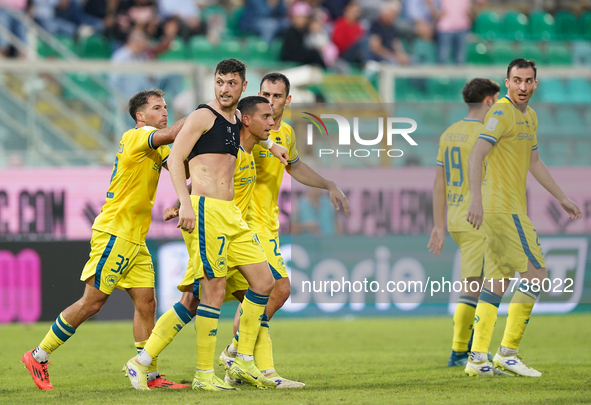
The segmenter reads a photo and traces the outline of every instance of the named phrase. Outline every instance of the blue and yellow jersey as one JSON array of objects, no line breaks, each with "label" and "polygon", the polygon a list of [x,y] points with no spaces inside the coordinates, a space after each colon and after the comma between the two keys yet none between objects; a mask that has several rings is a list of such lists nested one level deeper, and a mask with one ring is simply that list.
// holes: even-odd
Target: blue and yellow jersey
[{"label": "blue and yellow jersey", "polygon": [[437,165],[442,166],[445,172],[447,210],[447,226],[449,232],[472,231],[473,227],[466,219],[470,198],[468,176],[468,160],[470,154],[483,126],[479,120],[465,118],[449,127],[440,137],[437,159]]},{"label": "blue and yellow jersey", "polygon": [[234,201],[242,213],[242,218],[245,219],[248,211],[249,203],[251,200],[255,185],[257,180],[255,163],[253,154],[248,154],[240,145],[238,152],[235,169],[234,178]]},{"label": "blue and yellow jersey", "polygon": [[509,98],[505,96],[492,107],[487,114],[479,138],[486,140],[494,145],[486,158],[485,167],[485,177],[482,190],[484,212],[491,212],[517,214],[527,214],[526,183],[532,152],[538,148],[536,131],[538,124],[536,113],[528,106],[525,114],[518,110]]},{"label": "blue and yellow jersey", "polygon": [[170,147],[166,145],[153,149],[152,138],[157,128],[145,126],[144,127],[131,129],[123,134],[113,167],[111,182],[106,195],[106,202],[103,206],[101,212],[95,220],[92,229],[108,233],[138,244],[143,244],[151,222],[151,212],[162,167],[165,163],[170,153]]},{"label": "blue and yellow jersey", "polygon": [[[258,233],[269,234],[274,235],[278,233],[279,227],[279,210],[277,202],[280,188],[285,170],[285,166],[269,151],[263,148],[259,145],[255,145],[253,149],[253,154],[256,167],[257,179],[247,215],[247,222],[250,228]],[[289,164],[295,163],[300,159],[297,152],[295,135],[290,125],[282,121],[279,129],[270,133],[270,138],[273,142],[286,147],[289,151]]]}]

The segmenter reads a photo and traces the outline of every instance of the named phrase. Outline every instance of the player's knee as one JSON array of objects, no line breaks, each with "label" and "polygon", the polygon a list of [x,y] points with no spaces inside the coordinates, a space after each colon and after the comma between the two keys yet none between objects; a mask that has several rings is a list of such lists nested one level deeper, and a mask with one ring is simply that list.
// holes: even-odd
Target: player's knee
[{"label": "player's knee", "polygon": [[94,301],[96,302],[86,303],[83,306],[83,310],[84,310],[87,317],[90,317],[95,315],[99,313],[102,308],[104,304],[104,301]]}]

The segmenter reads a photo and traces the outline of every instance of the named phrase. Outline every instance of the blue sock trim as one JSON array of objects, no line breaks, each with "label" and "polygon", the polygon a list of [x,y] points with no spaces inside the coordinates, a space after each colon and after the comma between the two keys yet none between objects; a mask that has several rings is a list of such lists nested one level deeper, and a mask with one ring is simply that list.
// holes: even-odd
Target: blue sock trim
[{"label": "blue sock trim", "polygon": [[56,320],[56,321],[61,328],[65,330],[65,332],[71,336],[72,335],[76,332],[76,329],[72,327],[66,323],[65,319],[63,319],[63,316],[60,312],[60,314]]},{"label": "blue sock trim", "polygon": [[468,296],[460,296],[458,300],[458,303],[462,303],[470,306],[476,308],[478,301],[478,299],[474,297]]},{"label": "blue sock trim", "polygon": [[197,316],[206,317],[208,318],[219,319],[220,315],[220,309],[200,304],[197,309]]},{"label": "blue sock trim", "polygon": [[190,322],[193,316],[190,312],[184,305],[179,302],[178,302],[174,304],[173,309],[177,316],[181,321],[184,327],[184,325]]},{"label": "blue sock trim", "polygon": [[486,302],[495,306],[498,308],[501,302],[503,296],[499,296],[493,293],[487,289],[483,289],[483,290],[480,295],[479,301],[481,301]]},{"label": "blue sock trim", "polygon": [[246,293],[245,295],[245,299],[247,299],[255,304],[265,306],[267,305],[269,299],[269,295],[266,295],[258,294],[254,292],[249,288]]},{"label": "blue sock trim", "polygon": [[541,288],[536,292],[532,291],[532,285],[527,282],[527,281],[522,279],[516,292],[516,293],[519,292],[534,300],[536,300],[539,296],[541,292]]}]

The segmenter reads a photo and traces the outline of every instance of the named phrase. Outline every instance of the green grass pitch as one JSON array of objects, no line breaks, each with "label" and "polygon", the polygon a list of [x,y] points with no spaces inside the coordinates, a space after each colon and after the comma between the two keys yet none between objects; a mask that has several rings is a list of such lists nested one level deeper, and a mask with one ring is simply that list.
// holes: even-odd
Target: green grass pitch
[{"label": "green grass pitch", "polygon": [[[462,404],[562,404],[591,403],[591,313],[569,315],[533,316],[523,340],[521,353],[527,362],[543,373],[542,378],[504,377],[486,379],[465,377],[462,369],[445,367],[448,359],[452,329],[450,317],[342,319],[276,319],[271,322],[276,367],[281,375],[306,382],[307,386],[300,390],[259,390],[249,387],[237,392],[204,393],[187,390],[157,390],[142,392],[133,390],[120,370],[125,361],[134,355],[131,322],[88,322],[81,326],[73,338],[52,355],[49,371],[54,391],[39,391],[20,361],[22,353],[33,348],[46,333],[50,323],[0,326],[0,403],[5,404],[217,404]],[[170,379],[179,382],[191,380],[195,364],[195,329],[190,323],[160,356],[158,369]],[[230,321],[221,321],[219,329],[217,354],[231,337]],[[499,317],[491,348],[496,351],[507,317]],[[216,353],[216,372],[222,376]]]}]

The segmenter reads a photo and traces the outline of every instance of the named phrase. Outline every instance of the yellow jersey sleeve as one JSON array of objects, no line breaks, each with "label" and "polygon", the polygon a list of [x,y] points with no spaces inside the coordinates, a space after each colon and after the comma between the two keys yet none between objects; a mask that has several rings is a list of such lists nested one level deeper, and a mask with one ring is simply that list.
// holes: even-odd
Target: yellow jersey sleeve
[{"label": "yellow jersey sleeve", "polygon": [[468,178],[468,159],[482,128],[482,124],[479,120],[466,118],[449,127],[442,135],[440,140],[437,164],[443,166],[445,174],[445,185],[447,209],[447,226],[449,232],[469,231],[473,230],[472,226],[465,220],[470,200],[470,194]]},{"label": "yellow jersey sleeve", "polygon": [[253,155],[246,153],[244,149],[240,146],[237,157],[234,176],[234,201],[242,213],[242,218],[246,219],[249,205],[254,189],[256,182],[256,169]]},{"label": "yellow jersey sleeve", "polygon": [[[285,166],[269,151],[256,144],[252,152],[255,162],[257,179],[255,184],[253,193],[248,210],[246,221],[252,230],[260,234],[264,234],[277,235],[279,228],[279,208],[277,203],[281,184],[285,170]],[[282,122],[278,130],[271,131],[270,138],[276,143],[286,147],[289,151],[290,164],[299,161],[299,156],[296,147],[295,138],[292,128],[287,123]]]},{"label": "yellow jersey sleeve", "polygon": [[149,127],[131,129],[125,133],[120,142],[119,150],[115,158],[111,179],[106,195],[106,201],[100,213],[95,220],[92,229],[108,233],[138,244],[144,243],[151,221],[151,210],[154,204],[156,191],[162,167],[170,152],[170,148],[166,145],[154,150],[151,146],[151,135],[158,129]]},{"label": "yellow jersey sleeve", "polygon": [[485,175],[482,190],[484,212],[490,212],[516,214],[527,214],[526,184],[532,151],[537,149],[537,117],[532,108],[528,106],[525,113],[521,112],[508,97],[504,97],[492,107],[485,119],[498,118],[498,124],[493,128],[495,121],[491,124],[486,124],[490,121],[485,120],[485,129],[480,135],[480,139],[485,139],[494,145],[486,157]]},{"label": "yellow jersey sleeve", "polygon": [[506,135],[512,130],[514,123],[514,114],[512,110],[513,108],[511,104],[502,100],[493,105],[485,117],[483,129],[479,136],[479,138],[483,139],[495,145],[502,137]]}]

